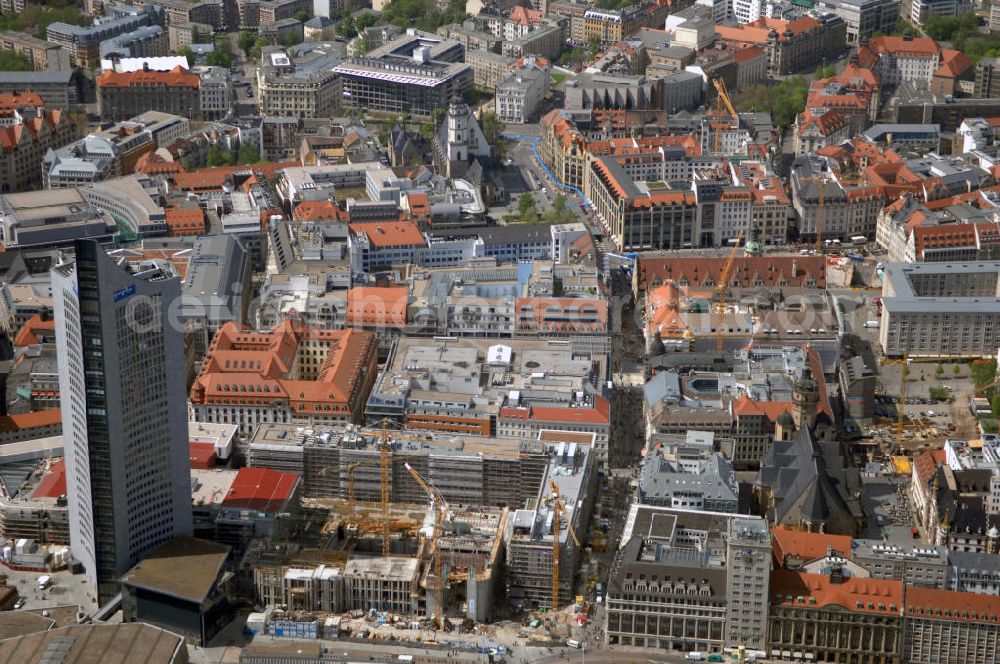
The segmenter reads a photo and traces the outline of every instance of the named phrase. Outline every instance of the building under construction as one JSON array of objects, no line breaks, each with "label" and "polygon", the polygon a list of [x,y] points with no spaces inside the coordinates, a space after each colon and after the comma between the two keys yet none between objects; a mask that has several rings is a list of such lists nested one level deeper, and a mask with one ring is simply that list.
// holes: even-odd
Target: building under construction
[{"label": "building under construction", "polygon": [[[512,508],[533,507],[551,456],[559,443],[578,443],[579,448],[592,448],[595,437],[591,433],[551,430],[542,431],[535,439],[487,437],[463,434],[447,434],[408,430],[388,430],[390,503],[423,503],[426,499],[424,491],[405,469],[404,464],[408,463],[453,505],[507,506]],[[302,468],[304,497],[349,500],[353,485],[354,499],[359,502],[378,502],[381,498],[381,430],[353,425],[311,429],[288,424],[268,423],[259,426],[248,446],[248,465],[275,469]]]},{"label": "building under construction", "polygon": [[524,608],[561,606],[559,598],[567,600],[572,596],[573,579],[581,548],[576,533],[586,533],[596,491],[596,478],[590,446],[562,442],[555,446],[532,504],[523,509],[515,510],[508,522],[506,549],[506,591],[509,599]]},{"label": "building under construction", "polygon": [[[287,607],[289,611],[323,612],[338,613],[356,610],[385,612],[414,617],[439,616],[434,593],[432,540],[429,525],[433,518],[426,505],[393,505],[391,517],[396,526],[393,536],[391,556],[379,556],[379,528],[377,513],[359,509],[360,516],[351,518],[331,511],[326,550],[304,549],[279,560],[273,551],[260,551],[253,563],[254,586],[261,604]],[[488,621],[496,604],[495,597],[501,577],[504,535],[507,528],[508,510],[504,508],[469,508],[454,510],[441,537],[437,540],[445,582],[442,597],[446,616]]]}]

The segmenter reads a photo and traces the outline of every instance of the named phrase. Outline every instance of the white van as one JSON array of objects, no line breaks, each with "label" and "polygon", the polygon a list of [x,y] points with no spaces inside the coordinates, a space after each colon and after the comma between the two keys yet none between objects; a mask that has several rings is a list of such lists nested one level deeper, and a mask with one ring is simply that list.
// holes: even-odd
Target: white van
[{"label": "white van", "polygon": [[694,651],[686,653],[685,659],[691,661],[703,661],[704,657],[703,653],[699,651]]},{"label": "white van", "polygon": [[581,644],[578,640],[571,639],[566,642],[566,646],[577,649],[581,648]]}]

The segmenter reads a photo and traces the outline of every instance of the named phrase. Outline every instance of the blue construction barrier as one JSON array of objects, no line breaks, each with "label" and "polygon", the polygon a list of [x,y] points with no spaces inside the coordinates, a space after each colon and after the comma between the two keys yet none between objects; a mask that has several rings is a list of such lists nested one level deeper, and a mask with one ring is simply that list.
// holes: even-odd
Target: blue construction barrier
[{"label": "blue construction barrier", "polygon": [[537,146],[540,138],[536,136],[529,136],[504,133],[500,135],[507,140],[523,141],[531,143],[531,150],[534,157],[552,183],[557,187],[564,190],[569,191],[579,196],[582,202],[583,207],[592,206],[589,200],[580,189],[574,186],[564,184],[555,177],[537,151]]}]

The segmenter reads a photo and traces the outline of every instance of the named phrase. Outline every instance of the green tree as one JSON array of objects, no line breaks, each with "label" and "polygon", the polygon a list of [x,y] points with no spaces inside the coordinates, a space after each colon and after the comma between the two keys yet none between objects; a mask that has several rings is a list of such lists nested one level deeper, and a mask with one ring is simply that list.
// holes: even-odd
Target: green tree
[{"label": "green tree", "polygon": [[189,46],[182,46],[175,51],[177,55],[185,57],[187,60],[189,67],[193,67],[195,64],[195,56],[193,52]]},{"label": "green tree", "polygon": [[944,373],[944,367],[940,363],[936,365],[935,370],[935,375],[939,377],[943,375]]},{"label": "green tree", "polygon": [[832,77],[836,75],[836,65],[829,65],[824,67],[818,67],[814,74],[814,79],[824,79]]},{"label": "green tree", "polygon": [[305,10],[297,12],[292,17],[303,23],[307,21],[311,18],[311,14]]},{"label": "green tree", "polygon": [[961,375],[961,365],[957,364],[953,364],[953,375],[957,377]]},{"label": "green tree", "polygon": [[415,28],[433,33],[442,25],[454,23],[460,23],[469,17],[465,10],[465,0],[450,0],[445,10],[441,10],[438,6],[436,0],[395,0],[385,7],[378,19],[379,24],[393,24],[403,28]]},{"label": "green tree", "polygon": [[558,60],[558,64],[563,67],[570,67],[584,62],[587,58],[587,51],[579,46],[575,46],[570,49],[562,52]]},{"label": "green tree", "polygon": [[424,123],[420,125],[420,132],[423,137],[428,140],[432,139],[435,133],[436,129],[434,124],[429,122],[430,123]]},{"label": "green tree", "polygon": [[435,108],[432,112],[432,120],[435,126],[439,126],[444,120],[447,112],[444,108]]},{"label": "green tree", "polygon": [[533,221],[538,217],[535,208],[535,204],[533,196],[530,193],[526,192],[521,194],[518,201],[518,208],[519,216],[522,221]]},{"label": "green tree", "polygon": [[237,163],[241,165],[248,165],[257,163],[261,161],[258,147],[254,144],[247,141],[241,144],[236,157]]},{"label": "green tree", "polygon": [[369,43],[367,39],[361,36],[358,36],[352,41],[354,54],[358,56],[366,54],[370,49]]},{"label": "green tree", "polygon": [[0,71],[31,71],[33,66],[25,55],[11,51],[0,51]]},{"label": "green tree", "polygon": [[357,30],[354,23],[354,19],[349,15],[337,23],[336,30],[337,35],[345,39],[351,39],[357,35]]},{"label": "green tree", "polygon": [[229,152],[225,151],[222,147],[217,144],[213,144],[208,150],[206,158],[206,165],[209,167],[226,166],[231,164],[231,156]]},{"label": "green tree", "polygon": [[356,30],[360,32],[369,27],[376,25],[378,18],[373,14],[365,12],[355,17],[354,21]]},{"label": "green tree", "polygon": [[994,418],[1000,418],[1000,393],[994,393],[991,398],[990,402],[991,408],[991,412]]},{"label": "green tree", "polygon": [[985,362],[977,361],[970,364],[970,369],[975,386],[980,386],[989,384],[996,378],[997,364],[995,359]]},{"label": "green tree", "polygon": [[239,48],[243,50],[244,54],[248,56],[251,50],[254,46],[257,39],[257,33],[250,31],[244,31],[239,34],[238,43]]},{"label": "green tree", "polygon": [[506,158],[508,148],[507,141],[502,136],[506,128],[504,124],[498,118],[495,112],[491,111],[483,111],[480,123],[485,137],[487,141],[494,149],[498,158],[502,160]]},{"label": "green tree", "polygon": [[809,82],[801,76],[793,76],[780,82],[776,85],[771,84],[749,86],[741,90],[735,102],[736,109],[741,112],[748,111],[752,109],[769,111],[775,124],[779,127],[783,128],[793,124],[796,116],[804,110],[809,88]]},{"label": "green tree", "polygon": [[283,45],[287,47],[292,47],[302,42],[294,33],[289,33],[283,41]]},{"label": "green tree", "polygon": [[566,200],[565,195],[559,194],[553,199],[552,207],[556,212],[560,214],[566,210]]},{"label": "green tree", "polygon": [[929,388],[929,395],[932,400],[939,401],[946,401],[949,397],[949,392],[945,388],[938,386],[934,386]]},{"label": "green tree", "polygon": [[232,56],[228,51],[215,47],[217,48],[208,54],[205,61],[207,65],[228,68],[232,66]]},{"label": "green tree", "polygon": [[591,60],[595,59],[597,55],[600,51],[603,44],[600,39],[596,37],[591,37],[588,43],[588,55]]},{"label": "green tree", "polygon": [[269,45],[267,40],[262,37],[258,37],[250,51],[249,57],[250,59],[259,61],[261,57],[262,49]]}]

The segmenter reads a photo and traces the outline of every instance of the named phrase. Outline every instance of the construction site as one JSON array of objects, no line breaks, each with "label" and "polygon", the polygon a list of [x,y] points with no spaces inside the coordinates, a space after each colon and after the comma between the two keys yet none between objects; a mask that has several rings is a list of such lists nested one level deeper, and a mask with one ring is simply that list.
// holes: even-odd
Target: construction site
[{"label": "construction site", "polygon": [[442,435],[391,429],[387,423],[369,429],[347,426],[317,433],[275,424],[261,429],[248,446],[249,463],[300,471],[307,480],[299,512],[284,515],[274,537],[257,540],[249,548],[242,567],[252,578],[253,590],[267,616],[296,617],[319,624],[336,615],[343,629],[353,621],[411,629],[451,632],[494,621],[507,609],[515,610],[564,608],[572,603],[574,575],[584,546],[588,517],[592,509],[596,477],[586,434],[546,430],[535,441]]}]

